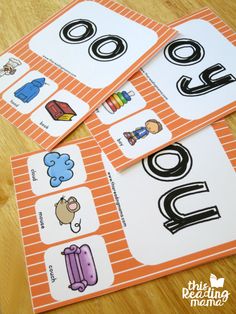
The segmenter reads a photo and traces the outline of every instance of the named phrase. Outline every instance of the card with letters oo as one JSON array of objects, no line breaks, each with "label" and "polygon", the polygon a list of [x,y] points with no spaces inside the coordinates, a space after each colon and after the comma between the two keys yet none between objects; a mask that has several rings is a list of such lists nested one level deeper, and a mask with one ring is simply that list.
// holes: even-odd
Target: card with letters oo
[{"label": "card with letters oo", "polygon": [[235,212],[236,160],[236,141],[223,119],[200,131],[153,154],[121,173],[116,171],[92,137],[76,140],[51,152],[45,151],[30,153],[11,158],[22,235],[33,307],[37,313],[111,292],[191,267],[215,259],[235,253],[235,222],[232,218]]},{"label": "card with letters oo", "polygon": [[39,144],[45,149],[51,149],[67,135],[87,117],[113,92],[118,88],[175,35],[176,31],[169,27],[158,23],[111,0],[96,0],[92,1],[76,0],[70,4],[42,25],[14,45],[6,52],[0,56],[0,114]]},{"label": "card with letters oo", "polygon": [[169,25],[178,31],[178,36],[165,46],[163,50],[159,53],[124,85],[111,96],[87,119],[86,123],[92,134],[115,168],[120,171],[157,150],[183,138],[201,128],[236,110],[236,69],[235,56],[236,34],[218,17],[208,8]]}]

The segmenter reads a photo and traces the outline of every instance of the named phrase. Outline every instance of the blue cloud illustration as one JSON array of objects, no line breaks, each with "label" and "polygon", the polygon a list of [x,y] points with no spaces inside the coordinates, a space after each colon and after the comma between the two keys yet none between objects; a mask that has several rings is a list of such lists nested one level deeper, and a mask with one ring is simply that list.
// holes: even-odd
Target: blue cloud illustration
[{"label": "blue cloud illustration", "polygon": [[44,163],[48,168],[47,173],[49,177],[51,177],[50,181],[50,185],[53,187],[59,187],[62,182],[70,180],[73,176],[74,174],[72,170],[71,170],[74,166],[74,161],[69,158],[71,157],[67,154],[60,154],[57,152],[53,152],[46,154],[44,157]]}]

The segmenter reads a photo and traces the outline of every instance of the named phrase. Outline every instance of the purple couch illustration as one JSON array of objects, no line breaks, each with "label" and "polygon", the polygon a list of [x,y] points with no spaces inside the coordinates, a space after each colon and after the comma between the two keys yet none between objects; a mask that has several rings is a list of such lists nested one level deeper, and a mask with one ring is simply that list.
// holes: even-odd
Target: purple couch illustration
[{"label": "purple couch illustration", "polygon": [[64,249],[64,250],[61,254],[65,256],[65,261],[68,275],[70,283],[69,288],[73,290],[77,290],[83,292],[88,286],[92,286],[96,284],[98,280],[97,275],[96,267],[91,250],[89,246],[85,244],[79,247],[74,244],[69,247]]}]

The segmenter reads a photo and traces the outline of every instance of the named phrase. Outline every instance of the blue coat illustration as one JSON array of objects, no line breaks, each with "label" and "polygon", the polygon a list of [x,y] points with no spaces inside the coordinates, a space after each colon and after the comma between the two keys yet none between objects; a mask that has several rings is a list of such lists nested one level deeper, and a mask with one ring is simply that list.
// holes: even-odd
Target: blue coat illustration
[{"label": "blue coat illustration", "polygon": [[45,78],[38,78],[40,79],[36,79],[29,83],[27,83],[16,91],[15,91],[14,95],[23,102],[26,103],[28,103],[38,95],[40,91],[40,89],[45,83]]}]

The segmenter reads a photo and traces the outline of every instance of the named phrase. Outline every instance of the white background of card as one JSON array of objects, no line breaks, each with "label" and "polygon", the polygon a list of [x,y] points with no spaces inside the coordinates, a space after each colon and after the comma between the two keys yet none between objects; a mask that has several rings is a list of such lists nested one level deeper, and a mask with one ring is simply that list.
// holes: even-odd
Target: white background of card
[{"label": "white background of card", "polygon": [[[97,230],[99,223],[95,206],[91,192],[87,187],[83,187],[75,189],[40,199],[37,201],[35,206],[36,210],[40,234],[42,241],[47,244],[58,242],[62,240],[68,239],[80,236]],[[60,225],[59,221],[56,216],[55,212],[55,208],[54,204],[58,202],[63,195],[66,200],[72,196],[76,197],[81,207],[79,211],[75,213],[75,217],[72,223],[73,224],[81,222],[81,230],[77,233],[72,232],[69,224]],[[42,212],[43,219],[44,225],[44,229],[40,228],[39,212]]]},{"label": "white background of card", "polygon": [[[36,195],[40,195],[50,193],[48,192],[56,191],[76,185],[85,182],[87,176],[79,148],[75,145],[70,145],[68,146],[62,147],[52,152],[57,152],[61,154],[65,153],[70,155],[70,159],[74,160],[74,166],[71,170],[73,171],[74,175],[70,180],[63,182],[57,187],[51,187],[50,182],[50,178],[47,174],[48,167],[43,163],[44,156],[49,152],[44,152],[30,156],[27,161],[29,174],[31,183],[32,190]],[[36,175],[37,181],[32,181],[31,169],[33,169],[36,171]]]},{"label": "white background of card", "polygon": [[[61,301],[75,298],[98,291],[102,290],[108,287],[113,283],[114,277],[109,258],[107,252],[106,248],[105,243],[102,237],[98,236],[90,236],[92,237],[85,238],[68,243],[56,246],[51,248],[46,251],[45,256],[45,260],[47,273],[52,296],[55,300]],[[98,276],[98,281],[96,285],[92,286],[88,286],[84,292],[74,291],[68,288],[69,284],[70,284],[66,269],[65,258],[61,253],[64,249],[75,243],[79,247],[85,244],[90,246],[92,252],[96,267]],[[48,271],[49,265],[53,265],[54,274],[57,279],[54,283],[51,283],[50,276]]]},{"label": "white background of card", "polygon": [[[83,101],[72,94],[65,90],[60,90],[38,109],[31,115],[31,120],[45,131],[51,135],[56,137],[62,135],[66,132],[84,116],[89,110],[89,105]],[[53,119],[49,113],[45,108],[45,106],[50,100],[55,100],[68,103],[68,104],[74,111],[77,115],[73,117],[71,121],[57,121]],[[49,126],[48,129],[43,128],[40,124],[42,122],[44,124]]]},{"label": "white background of card", "polygon": [[[32,111],[38,106],[48,97],[55,92],[57,88],[57,84],[48,78],[43,75],[43,74],[37,71],[31,71],[24,77],[9,89],[3,94],[3,99],[18,111],[24,114],[30,113]],[[45,78],[46,80],[44,86],[41,87],[39,92],[37,96],[30,101],[29,103],[25,103],[18,98],[14,96],[14,92],[15,92],[26,84],[31,82],[36,79],[40,79],[38,78]],[[12,100],[19,105],[18,107],[14,106],[11,102]]]},{"label": "white background of card", "polygon": [[[111,136],[116,143],[122,151],[125,156],[131,159],[142,155],[159,146],[169,141],[172,137],[171,133],[160,119],[155,112],[149,109],[150,110],[145,110],[112,126],[109,131]],[[155,119],[161,122],[163,129],[159,133],[155,134],[148,134],[147,137],[137,140],[136,144],[132,146],[128,142],[128,140],[124,137],[123,132],[131,132],[140,127],[145,127],[145,122],[150,119]],[[124,146],[119,146],[116,139],[120,139]]]},{"label": "white background of card", "polygon": [[[193,160],[193,164],[192,169],[186,177],[181,180],[172,182],[164,182],[156,180],[147,174],[144,170],[141,162],[121,173],[116,172],[103,155],[106,167],[111,172],[127,226],[124,230],[126,235],[129,246],[134,257],[141,262],[145,264],[158,264],[224,243],[235,239],[236,233],[234,215],[235,217],[235,194],[236,178],[234,170],[215,133],[211,127],[208,127],[186,139],[181,142],[191,153]],[[176,205],[180,212],[186,213],[211,206],[217,205],[221,218],[207,222],[188,227],[179,231],[173,235],[162,224],[168,220],[162,216],[158,208],[158,201],[161,196],[172,188],[185,184],[200,181],[206,181],[210,191],[182,198],[177,201]]]},{"label": "white background of card", "polygon": [[[110,84],[121,75],[139,58],[157,42],[157,34],[153,31],[114,12],[95,2],[85,1],[76,5],[32,38],[29,44],[29,48],[41,56],[45,56],[57,63],[75,75],[79,81],[92,88],[103,88]],[[95,61],[88,53],[88,49],[91,43],[97,38],[108,34],[117,35],[125,39],[128,44],[128,50],[124,55],[114,61],[104,62]],[[97,25],[97,32],[95,36],[86,42],[79,44],[70,44],[66,43],[60,39],[59,34],[62,27],[69,22],[76,19],[88,19]]]},{"label": "white background of card", "polygon": [[175,38],[189,38],[199,42],[205,48],[205,55],[201,62],[188,66],[179,66],[172,63],[167,60],[162,52],[144,67],[145,72],[146,72],[168,99],[167,102],[176,112],[180,116],[187,119],[196,119],[201,118],[230,103],[236,99],[236,81],[225,86],[207,94],[195,97],[187,97],[180,94],[176,88],[176,84],[180,77],[184,75],[191,77],[190,87],[204,84],[199,80],[199,74],[207,68],[217,63],[221,63],[226,69],[226,70],[214,76],[213,79],[229,74],[233,74],[236,77],[235,47],[217,30],[208,22],[201,20],[191,20],[174,28],[182,34]]},{"label": "white background of card", "polygon": [[112,114],[107,111],[103,106],[101,106],[96,110],[96,114],[102,123],[108,125],[113,123],[139,110],[143,109],[146,105],[146,103],[142,96],[141,96],[132,84],[128,81],[117,91],[127,91],[125,92],[133,91],[135,94],[128,103],[123,106],[114,113]]},{"label": "white background of card", "polygon": [[16,67],[16,71],[14,75],[5,75],[0,78],[0,92],[1,92],[13,83],[23,75],[29,70],[29,68],[28,64],[27,64],[14,55],[10,53],[6,53],[0,57],[0,68],[2,68],[9,60],[9,58],[14,58],[21,61],[22,64]]}]

